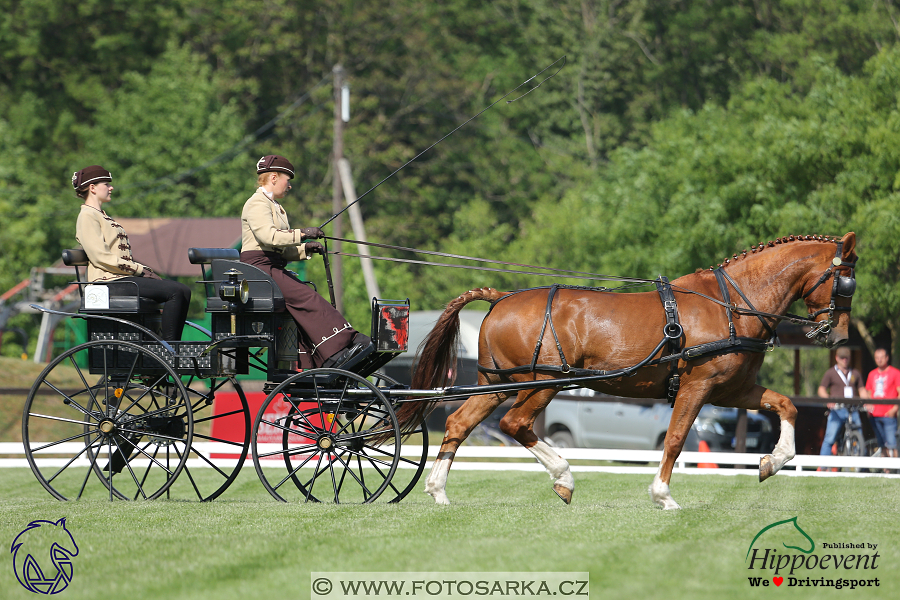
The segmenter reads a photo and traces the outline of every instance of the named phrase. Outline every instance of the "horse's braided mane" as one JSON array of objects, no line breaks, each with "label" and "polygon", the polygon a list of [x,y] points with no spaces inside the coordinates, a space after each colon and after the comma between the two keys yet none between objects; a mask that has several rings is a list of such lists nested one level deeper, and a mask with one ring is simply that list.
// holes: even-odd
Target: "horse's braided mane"
[{"label": "horse's braided mane", "polygon": [[[749,254],[753,254],[761,252],[767,248],[796,241],[807,241],[834,242],[840,241],[841,236],[803,235],[791,235],[771,240],[766,243],[762,243],[749,249],[733,255],[731,258],[727,258],[717,267],[725,267],[733,262],[745,257]],[[711,271],[715,270],[716,266],[710,266],[707,270]],[[697,269],[696,273],[704,272],[704,269]]]}]

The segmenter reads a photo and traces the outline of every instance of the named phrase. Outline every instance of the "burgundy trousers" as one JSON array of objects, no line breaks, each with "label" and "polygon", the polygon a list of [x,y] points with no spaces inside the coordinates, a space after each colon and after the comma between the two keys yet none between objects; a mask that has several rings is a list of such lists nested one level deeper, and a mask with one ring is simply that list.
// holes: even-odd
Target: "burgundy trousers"
[{"label": "burgundy trousers", "polygon": [[285,299],[286,307],[300,328],[299,367],[304,368],[320,367],[326,359],[350,346],[353,338],[357,333],[340,313],[326,300],[309,286],[298,279],[295,275],[284,268],[287,263],[280,254],[272,252],[248,251],[240,254],[241,261],[259,268],[270,275],[280,289]]}]

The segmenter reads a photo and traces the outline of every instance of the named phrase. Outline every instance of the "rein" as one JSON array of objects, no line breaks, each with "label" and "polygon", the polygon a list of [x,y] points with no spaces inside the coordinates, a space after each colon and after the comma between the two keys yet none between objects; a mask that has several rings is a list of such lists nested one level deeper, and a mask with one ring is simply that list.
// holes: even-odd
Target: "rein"
[{"label": "rein", "polygon": [[[533,269],[540,269],[547,272],[517,270],[453,264],[389,257],[365,255],[340,251],[329,251],[330,254],[358,258],[400,263],[522,275],[532,275],[550,277],[566,274],[566,278],[599,281],[610,281],[628,283],[639,285],[656,285],[659,280],[608,275],[509,262],[384,244],[337,237],[325,236],[325,239],[387,249],[469,261]],[[697,295],[723,307],[732,313],[771,319],[778,321],[787,321],[793,324],[820,327],[813,317],[828,311],[826,309],[806,317],[789,313],[782,315],[757,310],[748,302],[749,309],[740,307],[733,303],[717,299],[705,294],[674,284],[669,284],[671,288],[683,293]],[[610,292],[617,292],[631,286],[620,286],[615,288],[595,287],[559,286],[559,287]],[[543,288],[535,287],[519,290],[513,293]],[[742,298],[746,299],[736,285],[732,283]],[[835,307],[835,310],[849,310],[842,307]],[[766,324],[769,330],[774,330]],[[547,290],[551,286],[544,286]]]},{"label": "rein", "polygon": [[[619,281],[629,283],[653,283],[653,280],[615,276],[517,263],[432,251],[418,249],[337,237],[325,236],[325,239],[367,246],[433,256],[532,269],[539,269],[550,272],[544,273],[519,271],[504,269],[493,269],[473,266],[421,261],[391,257],[379,257],[334,251],[329,253],[345,256],[364,258],[394,262],[418,264],[475,270],[484,270],[517,274],[552,276],[559,273],[567,274],[574,279],[585,279],[607,281]],[[606,288],[599,288],[605,291],[613,291]]]}]

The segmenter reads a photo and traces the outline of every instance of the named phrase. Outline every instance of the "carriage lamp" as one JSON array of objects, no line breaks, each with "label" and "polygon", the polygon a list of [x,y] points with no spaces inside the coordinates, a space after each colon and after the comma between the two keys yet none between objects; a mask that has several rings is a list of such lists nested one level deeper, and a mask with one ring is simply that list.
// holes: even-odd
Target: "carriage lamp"
[{"label": "carriage lamp", "polygon": [[245,304],[249,299],[249,283],[245,279],[238,280],[238,276],[243,274],[239,271],[232,268],[224,273],[228,280],[222,282],[219,288],[219,297],[224,301],[229,303],[231,327],[231,335],[237,335],[236,309],[238,304]]},{"label": "carriage lamp", "polygon": [[238,276],[243,274],[235,269],[230,269],[223,274],[229,278],[221,284],[219,288],[219,298],[227,302],[245,304],[249,298],[249,283],[245,279],[238,280]]}]

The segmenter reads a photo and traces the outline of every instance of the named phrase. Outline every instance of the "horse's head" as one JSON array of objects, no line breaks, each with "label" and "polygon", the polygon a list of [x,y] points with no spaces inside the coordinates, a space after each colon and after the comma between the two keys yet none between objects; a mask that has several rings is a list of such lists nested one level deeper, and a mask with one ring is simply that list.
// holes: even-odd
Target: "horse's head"
[{"label": "horse's head", "polygon": [[803,285],[801,296],[809,310],[809,317],[818,324],[807,335],[828,348],[832,348],[846,342],[849,335],[851,300],[856,288],[856,283],[854,271],[857,260],[855,251],[856,239],[855,233],[849,232],[837,243],[835,253],[823,252],[821,264],[811,270]]},{"label": "horse's head", "polygon": [[[800,551],[806,554],[811,554],[815,549],[816,545],[812,538],[800,527],[796,517],[776,522],[765,527],[757,533],[750,545],[745,558],[749,558],[751,550],[762,535],[767,533],[761,545],[767,542],[779,549],[782,547]],[[770,530],[775,531],[767,534]]]}]

